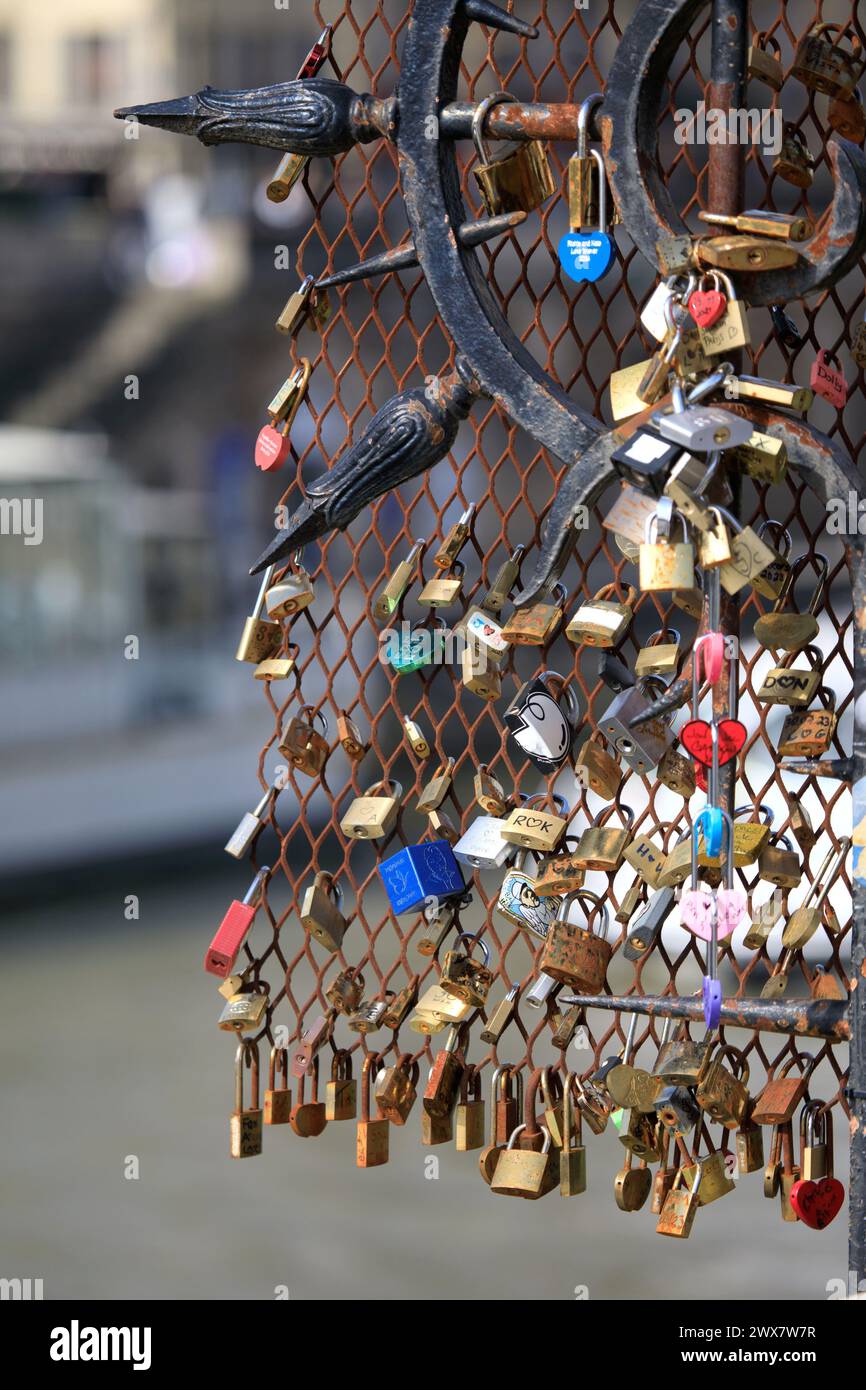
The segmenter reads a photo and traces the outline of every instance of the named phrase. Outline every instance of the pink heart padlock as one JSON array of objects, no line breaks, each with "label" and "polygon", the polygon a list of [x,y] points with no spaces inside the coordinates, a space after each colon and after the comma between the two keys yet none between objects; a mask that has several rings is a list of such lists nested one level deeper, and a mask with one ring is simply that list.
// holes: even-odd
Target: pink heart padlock
[{"label": "pink heart padlock", "polygon": [[699,681],[701,674],[701,663],[703,667],[703,680],[714,686],[720,676],[724,660],[724,634],[720,632],[707,632],[695,642],[694,656]]},{"label": "pink heart padlock", "polygon": [[745,916],[747,909],[747,898],[745,892],[739,888],[719,887],[717,894],[718,926],[718,939],[723,939],[731,934]]},{"label": "pink heart padlock", "polygon": [[[710,942],[712,935],[712,910],[713,898],[711,894],[698,890],[688,889],[683,892],[681,907],[681,924],[703,941]],[[721,941],[729,937],[745,912],[745,895],[739,890],[731,890],[719,889],[716,899],[717,915],[717,941]],[[723,896],[727,892],[734,895],[739,895],[742,900],[738,916],[733,904],[729,904],[727,912],[723,912],[722,904]]]},{"label": "pink heart padlock", "polygon": [[681,903],[681,924],[704,940],[709,940],[711,933],[712,910],[713,900],[712,895],[701,890],[689,888],[683,891]]}]

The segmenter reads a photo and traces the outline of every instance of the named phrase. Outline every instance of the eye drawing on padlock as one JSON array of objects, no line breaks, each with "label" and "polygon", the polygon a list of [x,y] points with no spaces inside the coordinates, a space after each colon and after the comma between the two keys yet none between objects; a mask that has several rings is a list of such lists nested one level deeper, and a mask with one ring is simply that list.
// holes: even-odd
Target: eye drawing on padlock
[{"label": "eye drawing on padlock", "polygon": [[559,701],[547,685],[549,678],[564,683],[562,677],[553,672],[543,672],[541,676],[523,686],[506,711],[503,718],[517,747],[542,771],[550,771],[562,766],[567,761],[573,740],[577,715],[577,701],[573,688],[567,685],[564,693],[568,704],[570,718],[566,716]]}]

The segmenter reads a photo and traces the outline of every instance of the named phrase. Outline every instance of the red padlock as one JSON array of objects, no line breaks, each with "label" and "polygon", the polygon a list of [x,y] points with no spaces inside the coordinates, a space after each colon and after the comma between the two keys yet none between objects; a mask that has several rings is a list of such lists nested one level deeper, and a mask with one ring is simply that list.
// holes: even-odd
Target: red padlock
[{"label": "red padlock", "polygon": [[820,349],[811,369],[810,378],[810,386],[815,393],[821,396],[838,409],[842,409],[846,405],[848,394],[848,386],[842,370],[842,365],[835,353]]},{"label": "red padlock", "polygon": [[256,466],[265,472],[279,470],[289,457],[291,447],[288,430],[282,433],[269,424],[261,429],[257,438],[254,457]]},{"label": "red padlock", "polygon": [[[722,283],[718,276],[711,273],[701,278],[697,289],[692,292],[688,300],[688,309],[695,322],[700,328],[709,329],[719,322],[726,312],[727,306],[727,296],[719,287]],[[712,288],[706,291],[703,286],[706,281],[710,282]]]},{"label": "red padlock", "polygon": [[257,898],[270,872],[270,867],[263,867],[257,874],[242,901],[233,900],[204,957],[204,967],[207,972],[224,978],[230,974],[245,939],[251,927],[258,905]]},{"label": "red padlock", "polygon": [[279,470],[286,461],[290,452],[290,430],[300,405],[305,395],[311,372],[311,363],[304,357],[279,389],[268,407],[271,423],[263,427],[259,433],[255,448],[255,465],[266,472]]}]

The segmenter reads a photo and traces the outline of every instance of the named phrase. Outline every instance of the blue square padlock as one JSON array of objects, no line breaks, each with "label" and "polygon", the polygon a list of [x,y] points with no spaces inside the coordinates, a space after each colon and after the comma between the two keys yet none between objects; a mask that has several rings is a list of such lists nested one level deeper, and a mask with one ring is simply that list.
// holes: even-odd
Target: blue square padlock
[{"label": "blue square padlock", "polygon": [[428,898],[444,899],[462,894],[466,886],[459,864],[448,841],[438,840],[409,846],[379,864],[378,868],[394,913],[398,914],[419,910]]}]

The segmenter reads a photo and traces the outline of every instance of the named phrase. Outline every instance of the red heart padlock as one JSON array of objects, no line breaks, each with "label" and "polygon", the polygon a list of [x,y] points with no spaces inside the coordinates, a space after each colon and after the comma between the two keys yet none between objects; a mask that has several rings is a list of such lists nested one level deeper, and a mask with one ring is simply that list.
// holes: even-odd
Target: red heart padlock
[{"label": "red heart padlock", "polygon": [[276,471],[285,463],[290,451],[290,441],[288,435],[283,434],[270,425],[266,425],[261,430],[257,438],[255,449],[255,465],[264,471]]},{"label": "red heart padlock", "polygon": [[700,763],[694,760],[693,764],[695,773],[696,788],[704,793],[708,793],[708,782],[707,769]]},{"label": "red heart padlock", "polygon": [[842,409],[846,405],[848,394],[848,386],[842,370],[842,365],[835,353],[820,349],[810,371],[810,388],[838,409]]},{"label": "red heart padlock", "polygon": [[792,1186],[789,1198],[791,1205],[802,1223],[813,1229],[822,1230],[832,1222],[841,1209],[844,1200],[845,1190],[843,1184],[835,1178],[827,1176],[817,1181],[799,1180]]},{"label": "red heart padlock", "polygon": [[[700,763],[707,768],[712,765],[713,757],[711,725],[706,720],[696,719],[688,722],[679,733],[679,739],[685,749]],[[720,767],[737,755],[742,748],[747,736],[747,730],[739,720],[725,719],[718,722],[718,760]]]},{"label": "red heart padlock", "polygon": [[697,325],[701,328],[708,329],[714,326],[724,315],[727,305],[727,299],[725,294],[717,290],[696,290],[689,296],[688,305],[689,312]]}]

